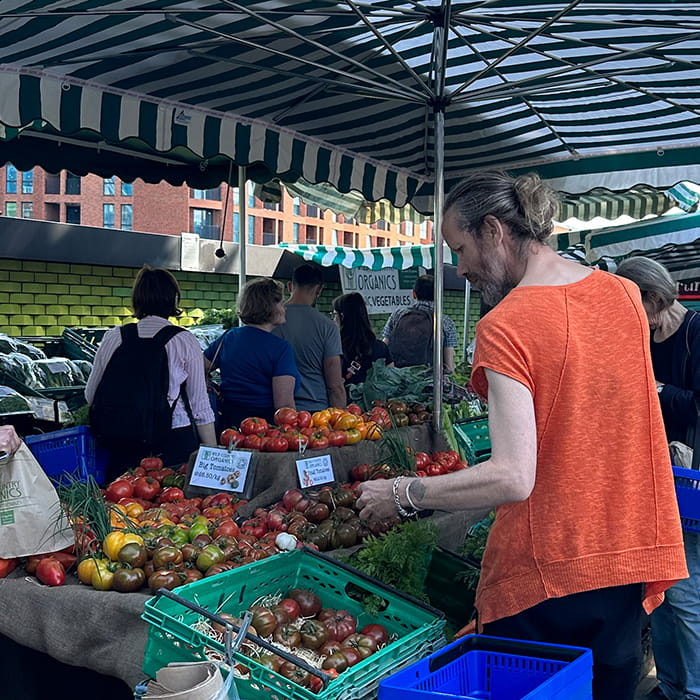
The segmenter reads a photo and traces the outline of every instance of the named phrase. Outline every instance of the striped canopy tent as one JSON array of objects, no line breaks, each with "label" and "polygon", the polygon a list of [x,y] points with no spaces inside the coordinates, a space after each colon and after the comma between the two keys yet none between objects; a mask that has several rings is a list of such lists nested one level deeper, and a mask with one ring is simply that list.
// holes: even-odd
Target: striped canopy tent
[{"label": "striped canopy tent", "polygon": [[562,254],[585,263],[613,270],[620,260],[633,255],[642,255],[656,259],[667,267],[676,280],[700,278],[700,213],[682,215],[664,216],[623,226],[577,232],[575,236],[563,234],[557,236],[556,246]]},{"label": "striped canopy tent", "polygon": [[[420,213],[434,213],[436,246],[436,307],[441,307],[440,211],[444,193],[467,172],[500,166],[514,173],[536,170],[560,192],[582,193],[601,186],[618,193],[641,183],[666,188],[686,179],[700,182],[697,146],[700,139],[700,4],[694,1],[652,2],[645,0],[600,3],[589,0],[362,0],[159,0],[4,0],[0,5],[0,123],[6,127],[0,155],[23,169],[36,165],[131,178],[142,175],[204,187],[204,179],[234,181],[232,164],[246,167],[248,177],[263,183],[276,176],[286,181],[328,182],[341,192],[358,191],[368,202],[383,199],[400,208],[410,202]],[[436,313],[436,393],[439,387],[441,326]]]},{"label": "striped canopy tent", "polygon": [[[419,267],[430,269],[435,269],[435,250],[433,245],[420,245],[361,249],[347,248],[338,246],[330,247],[318,245],[290,244],[280,244],[308,261],[324,266],[338,265],[348,268],[354,268],[363,267],[372,270],[380,270],[386,268],[392,268],[401,270]],[[445,246],[444,251],[444,262],[457,265],[457,257]]]}]

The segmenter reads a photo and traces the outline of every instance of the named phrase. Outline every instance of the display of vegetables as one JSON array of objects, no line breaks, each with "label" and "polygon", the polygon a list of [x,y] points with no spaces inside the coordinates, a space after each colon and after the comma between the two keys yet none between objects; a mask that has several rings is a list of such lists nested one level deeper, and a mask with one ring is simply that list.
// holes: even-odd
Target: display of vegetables
[{"label": "display of vegetables", "polygon": [[[376,652],[391,641],[387,628],[377,622],[371,622],[358,629],[358,620],[347,610],[324,607],[321,599],[314,590],[303,588],[294,588],[281,595],[267,597],[264,604],[254,604],[248,608],[252,616],[250,632],[288,654],[296,656],[307,664],[329,675],[332,679]],[[314,692],[318,692],[322,685],[319,678],[294,662],[246,640],[240,648],[242,653],[265,667]],[[220,618],[239,625],[244,611],[229,610],[216,612]],[[226,629],[218,623],[208,623],[213,637],[223,642]],[[246,674],[249,670],[241,664],[235,666],[236,673]]]}]

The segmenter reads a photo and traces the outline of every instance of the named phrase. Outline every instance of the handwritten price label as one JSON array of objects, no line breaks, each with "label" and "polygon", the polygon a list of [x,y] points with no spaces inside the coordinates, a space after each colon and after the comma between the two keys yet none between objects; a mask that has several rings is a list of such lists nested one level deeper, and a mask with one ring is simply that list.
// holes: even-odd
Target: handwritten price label
[{"label": "handwritten price label", "polygon": [[200,447],[192,471],[190,481],[191,485],[223,491],[240,492],[244,491],[252,454],[249,452],[208,447]]},{"label": "handwritten price label", "polygon": [[323,455],[295,461],[301,488],[308,488],[314,486],[331,482],[335,480],[332,463],[330,455]]}]

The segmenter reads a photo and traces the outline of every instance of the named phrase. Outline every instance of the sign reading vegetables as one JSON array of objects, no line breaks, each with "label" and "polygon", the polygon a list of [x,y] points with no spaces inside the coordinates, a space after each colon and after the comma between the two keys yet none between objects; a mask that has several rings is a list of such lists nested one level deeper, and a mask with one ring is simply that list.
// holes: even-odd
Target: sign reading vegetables
[{"label": "sign reading vegetables", "polygon": [[413,301],[412,294],[412,287],[415,280],[398,270],[391,268],[386,268],[379,270],[371,270],[363,268],[348,269],[341,267],[339,269],[343,293],[357,292],[362,295],[366,303],[369,314],[384,314],[391,313],[397,309],[410,306]]}]

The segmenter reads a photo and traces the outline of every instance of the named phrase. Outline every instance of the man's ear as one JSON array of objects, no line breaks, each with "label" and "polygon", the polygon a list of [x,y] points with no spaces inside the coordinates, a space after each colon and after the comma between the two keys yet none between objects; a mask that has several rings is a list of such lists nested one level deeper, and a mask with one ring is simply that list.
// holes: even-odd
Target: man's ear
[{"label": "man's ear", "polygon": [[482,238],[487,238],[493,246],[498,246],[503,242],[506,231],[506,229],[502,221],[493,215],[487,214],[484,218],[481,231]]},{"label": "man's ear", "polygon": [[293,282],[289,281],[287,283],[287,291],[291,294],[293,290],[292,283]]}]

